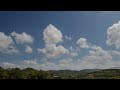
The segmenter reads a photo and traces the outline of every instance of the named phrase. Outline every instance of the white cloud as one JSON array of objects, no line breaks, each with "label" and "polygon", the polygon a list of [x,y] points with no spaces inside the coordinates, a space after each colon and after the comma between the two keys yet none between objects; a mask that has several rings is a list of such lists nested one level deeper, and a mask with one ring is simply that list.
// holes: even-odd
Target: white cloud
[{"label": "white cloud", "polygon": [[32,52],[32,48],[30,46],[26,45],[25,52],[29,54],[33,53]]},{"label": "white cloud", "polygon": [[27,34],[24,32],[20,34],[19,34],[14,31],[15,32],[10,33],[12,34],[10,35],[14,37],[17,44],[28,44],[33,43],[34,40],[32,36]]},{"label": "white cloud", "polygon": [[91,47],[90,48],[94,50],[100,50],[103,49],[99,46],[95,45],[91,45]]},{"label": "white cloud", "polygon": [[15,64],[7,62],[3,62],[1,66],[4,68],[14,68],[19,67]]},{"label": "white cloud", "polygon": [[[89,51],[89,55],[83,58],[84,62],[85,62],[89,63],[92,68],[92,64],[94,67],[95,68],[109,68],[111,64],[112,60],[112,55],[107,51],[102,49],[100,46],[93,45],[89,48],[92,50]],[[89,66],[89,68],[90,68],[90,67]]]},{"label": "white cloud", "polygon": [[[89,59],[88,61],[93,61],[97,63],[95,64],[99,64],[97,65],[102,64],[107,64],[109,62],[112,60],[112,56],[111,55],[110,56],[108,52],[102,49],[100,49],[93,51],[89,51],[89,56],[86,58]],[[91,59],[92,60],[90,60],[90,59]],[[92,63],[93,63],[94,62],[92,62]],[[106,62],[107,62],[107,63],[106,63]]]},{"label": "white cloud", "polygon": [[90,69],[102,69],[116,67],[120,67],[120,61],[116,61],[112,60],[112,56],[110,55],[108,51],[106,51],[101,48],[97,49],[94,49],[89,51],[89,54],[80,59],[76,59],[76,60],[71,58],[65,59],[60,60],[58,63],[52,62],[47,62],[49,61],[45,59],[47,58],[41,59],[45,62],[41,63],[38,63],[36,59],[32,60],[28,60],[20,61],[23,63],[16,64],[5,62],[4,61],[4,65],[2,62],[2,66],[5,68],[13,68],[18,67],[22,69],[30,67],[31,68],[37,69],[38,70],[42,69],[43,70],[63,70],[67,69],[71,70],[75,70]]},{"label": "white cloud", "polygon": [[75,43],[81,47],[79,48],[89,48],[89,46],[87,40],[88,39],[83,38],[79,38],[81,39],[77,39],[79,40]]},{"label": "white cloud", "polygon": [[71,50],[69,51],[74,51],[73,47],[71,45],[69,49]]},{"label": "white cloud", "polygon": [[[22,63],[21,64],[17,64],[9,63],[8,62],[3,65],[3,67],[7,68],[8,67],[15,68],[13,67],[18,67],[23,69],[24,68],[30,67],[38,70],[42,69],[43,70],[63,70],[67,69],[74,70],[91,69],[104,69],[116,67],[120,67],[120,61],[118,61],[112,60],[112,56],[116,55],[120,55],[120,52],[115,50],[116,51],[112,51],[108,50],[110,51],[103,50],[100,46],[92,45],[90,48],[89,54],[80,59],[73,59],[68,57],[68,59],[63,59],[58,62],[59,63],[52,62],[48,62],[47,58],[44,58],[42,59],[43,63],[38,63],[36,59],[32,60],[26,60],[22,61]],[[55,56],[54,54],[56,53],[54,51],[54,49],[52,53],[54,53],[53,55],[51,55],[51,53],[50,54],[50,56],[56,57]],[[51,52],[51,51],[52,50],[48,50],[47,52]],[[71,48],[73,52],[75,51],[73,50],[75,49]],[[53,46],[54,47],[56,47],[54,43]],[[44,53],[45,52],[46,52],[46,48],[45,49]],[[41,50],[40,52],[42,52]]]},{"label": "white cloud", "polygon": [[79,69],[77,70],[82,69],[99,69],[110,68],[112,65],[111,61],[112,63],[112,58],[111,54],[110,56],[108,52],[102,49],[98,49],[100,50],[93,50],[89,51],[89,54],[85,56],[80,60],[78,60],[73,64],[76,65],[76,69]]},{"label": "white cloud", "polygon": [[13,44],[13,41],[11,37],[6,35],[2,32],[0,32],[0,40],[1,44],[0,42],[0,48],[4,48],[3,49],[7,47],[8,47]]},{"label": "white cloud", "polygon": [[89,48],[90,50],[89,49],[89,54],[87,55],[77,62],[80,67],[84,68],[88,69],[86,68],[92,68],[90,69],[95,68],[110,68],[112,65],[112,61],[113,63],[112,59],[112,55],[117,55],[120,53],[116,51],[109,51],[103,50],[100,46],[92,45],[92,44],[87,42],[87,39],[83,38],[81,39],[79,39],[77,43],[78,44],[79,42],[80,47],[83,48]]},{"label": "white cloud", "polygon": [[107,33],[107,39],[106,43],[109,45],[115,45],[118,50],[120,47],[120,20],[119,22],[114,24],[110,27],[108,28]]},{"label": "white cloud", "polygon": [[78,55],[78,53],[77,52],[73,52],[69,54],[73,57],[79,56]]},{"label": "white cloud", "polygon": [[65,35],[65,39],[70,40],[72,40],[72,37],[67,37],[69,36]]},{"label": "white cloud", "polygon": [[43,64],[40,64],[41,68],[44,70],[59,70],[59,66],[57,64],[49,62],[47,62]]},{"label": "white cloud", "polygon": [[44,40],[46,44],[55,44],[59,42],[62,42],[63,41],[63,37],[61,31],[56,28],[56,27],[51,24],[50,24],[46,27],[48,28],[45,28],[43,33],[44,35],[43,41]]},{"label": "white cloud", "polygon": [[48,61],[47,58],[43,58],[39,61],[43,62],[47,62]]},{"label": "white cloud", "polygon": [[63,64],[67,65],[68,64],[72,64],[70,63],[74,60],[70,59],[67,60],[65,59],[62,60],[61,61],[60,59],[59,64]]},{"label": "white cloud", "polygon": [[56,44],[49,44],[45,46],[46,47],[42,49],[38,49],[38,52],[42,52],[44,54],[49,58],[51,57],[52,58],[60,57],[60,56],[65,54],[69,54],[69,51],[62,46],[63,45],[56,46]]},{"label": "white cloud", "polygon": [[33,68],[39,70],[42,68],[41,66],[37,61],[37,59],[32,59],[34,60],[25,60],[20,63],[19,66],[21,69],[27,68],[30,67],[28,68]]},{"label": "white cloud", "polygon": [[70,56],[74,57],[78,56],[78,52],[77,54],[78,50],[79,52],[78,48],[74,49],[72,48],[74,47],[70,46],[69,51]]},{"label": "white cloud", "polygon": [[2,53],[5,54],[11,54],[9,55],[18,54],[19,53],[19,49],[18,51],[14,46],[9,46],[8,48],[3,50]]},{"label": "white cloud", "polygon": [[26,65],[36,65],[37,64],[36,60],[25,60],[22,62]]},{"label": "white cloud", "polygon": [[[96,45],[94,45],[88,42],[87,39],[83,38],[80,38],[76,43],[80,48],[76,48],[75,50],[72,46],[68,49],[70,50],[66,49],[63,45],[57,45],[58,43],[63,41],[63,37],[61,31],[60,32],[57,28],[50,24],[50,26],[49,24],[45,30],[44,29],[43,35],[44,35],[43,39],[45,43],[45,47],[41,49],[37,49],[39,53],[43,53],[46,57],[45,56],[42,60],[41,59],[42,63],[38,63],[36,59],[34,60],[25,60],[21,62],[23,63],[17,64],[19,65],[15,64],[6,62],[2,63],[3,67],[16,67],[25,68],[29,67],[40,70],[40,69],[47,70],[61,70],[68,69],[73,70],[90,69],[100,69],[109,68],[117,66],[120,66],[120,62],[118,61],[113,60],[113,56],[117,56],[116,55],[120,56],[120,52],[116,50],[112,51],[113,50],[105,50],[101,47]],[[107,32],[108,37],[107,44],[111,45],[113,44],[117,46],[115,47],[118,48],[119,48],[119,39],[120,38],[119,31],[119,27],[118,22],[117,24],[110,27]],[[12,52],[15,52],[16,49],[15,48],[13,45],[13,41],[11,37],[3,34],[4,33],[0,33],[1,34],[0,37],[1,37],[0,40],[1,42],[5,40],[8,41],[3,43],[5,44],[1,44],[0,42],[0,48],[5,48],[5,50],[4,51],[8,49],[8,48],[12,48]],[[88,55],[86,55],[80,59],[79,58],[75,59],[71,58],[70,56],[74,57],[78,56],[78,53],[79,49],[82,48],[87,48],[89,51]],[[53,62],[49,62],[49,59],[47,58],[56,58],[62,56],[62,55],[66,55],[68,56],[67,59],[63,59],[59,61],[58,62],[58,63]],[[26,45],[25,53],[32,53],[32,49],[30,46]],[[18,34],[14,32],[10,34],[13,36],[15,36],[15,41],[16,39],[16,37],[23,35],[22,34]],[[21,42],[21,40],[16,41],[18,44],[22,44],[27,42],[27,38],[26,40]],[[6,46],[3,45],[6,44]],[[29,39],[28,41],[30,42]]]},{"label": "white cloud", "polygon": [[14,43],[11,37],[6,35],[2,32],[0,32],[0,53],[6,54],[10,54],[17,53],[20,52],[15,48]]},{"label": "white cloud", "polygon": [[39,48],[37,49],[38,53],[41,53],[46,54],[46,50],[47,52],[46,48],[41,49]]},{"label": "white cloud", "polygon": [[48,58],[56,58],[61,56],[65,54],[69,54],[69,50],[65,48],[61,45],[57,45],[59,46],[55,45],[59,42],[62,42],[63,41],[63,37],[61,31],[56,28],[56,27],[51,24],[47,26],[48,27],[44,29],[43,34],[44,35],[43,39],[45,43],[45,48],[41,49],[40,48],[36,50],[40,53],[46,54],[44,55]]},{"label": "white cloud", "polygon": [[21,62],[17,64],[6,62],[2,62],[0,65],[4,68],[17,68],[24,69],[30,67],[28,68],[33,68],[39,70],[42,68],[40,64],[38,63],[36,59],[32,60],[27,60],[21,61]]},{"label": "white cloud", "polygon": [[111,51],[110,49],[108,52],[108,53],[113,56],[120,56],[120,52],[116,50]]}]

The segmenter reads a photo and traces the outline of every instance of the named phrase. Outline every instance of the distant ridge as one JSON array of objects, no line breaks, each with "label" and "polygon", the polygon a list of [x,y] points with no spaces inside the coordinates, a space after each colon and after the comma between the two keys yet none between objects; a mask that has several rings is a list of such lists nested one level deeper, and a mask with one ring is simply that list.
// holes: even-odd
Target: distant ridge
[{"label": "distant ridge", "polygon": [[104,70],[102,69],[84,69],[79,71],[82,73],[88,73],[98,71]]},{"label": "distant ridge", "polygon": [[98,71],[105,70],[103,69],[85,69],[81,70],[77,71],[79,70],[49,70],[49,72],[56,72],[69,73],[74,72],[85,73],[89,73]]}]

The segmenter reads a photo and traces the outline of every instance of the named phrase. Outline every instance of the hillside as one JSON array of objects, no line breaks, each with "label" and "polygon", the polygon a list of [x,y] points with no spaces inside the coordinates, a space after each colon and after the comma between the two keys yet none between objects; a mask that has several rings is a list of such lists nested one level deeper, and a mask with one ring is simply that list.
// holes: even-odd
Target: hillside
[{"label": "hillside", "polygon": [[1,67],[0,68],[0,79],[120,79],[120,69],[87,69],[79,71],[63,70],[57,70],[59,71],[53,70],[46,71],[40,70],[36,70],[32,68],[28,68],[21,70],[18,68],[17,68],[9,69],[11,68],[5,69]]}]

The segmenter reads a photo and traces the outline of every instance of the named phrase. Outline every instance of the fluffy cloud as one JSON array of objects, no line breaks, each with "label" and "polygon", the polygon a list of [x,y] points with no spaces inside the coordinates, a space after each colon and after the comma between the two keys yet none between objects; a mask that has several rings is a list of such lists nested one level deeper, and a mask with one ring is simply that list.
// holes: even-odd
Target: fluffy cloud
[{"label": "fluffy cloud", "polygon": [[77,44],[79,44],[81,48],[89,48],[89,54],[84,57],[80,60],[77,61],[77,62],[79,66],[87,69],[88,68],[92,68],[90,69],[95,68],[109,68],[113,65],[112,56],[117,55],[119,55],[119,52],[117,51],[108,51],[104,50],[99,46],[95,45],[91,45],[93,44],[87,42],[87,39],[83,38],[82,39],[80,38],[77,42]]},{"label": "fluffy cloud", "polygon": [[45,28],[43,33],[44,35],[43,41],[44,40],[46,44],[55,44],[59,42],[62,42],[63,41],[63,37],[61,31],[56,28],[56,27],[51,24],[50,24],[46,27],[48,28]]},{"label": "fluffy cloud", "polygon": [[59,63],[49,62],[45,60],[47,59],[43,59],[46,61],[43,63],[38,63],[36,59],[32,60],[28,60],[20,61],[23,63],[15,64],[6,62],[2,63],[2,65],[0,64],[2,66],[5,68],[13,68],[18,67],[22,69],[30,67],[31,68],[37,69],[38,70],[42,69],[43,70],[67,70],[65,69],[74,70],[90,69],[103,69],[107,68],[120,67],[120,61],[116,61],[112,60],[112,56],[106,51],[101,48],[102,49],[98,48],[100,49],[96,49],[89,51],[89,54],[80,59],[73,59],[67,58],[69,59],[63,59],[58,62]]},{"label": "fluffy cloud", "polygon": [[[75,49],[71,46],[68,51],[63,45],[59,45],[58,43],[63,41],[63,37],[61,31],[57,29],[57,28],[50,24],[50,26],[49,24],[45,30],[44,28],[43,35],[44,35],[43,39],[45,43],[45,47],[41,49],[37,49],[39,53],[43,53],[46,57],[45,56],[42,60],[41,59],[42,63],[38,63],[36,59],[34,60],[27,60],[21,61],[23,62],[19,64],[15,64],[6,62],[0,64],[2,66],[6,68],[15,68],[13,67],[25,68],[29,67],[40,70],[40,69],[47,70],[61,70],[68,69],[72,70],[91,69],[97,69],[97,68],[101,69],[114,67],[119,66],[120,68],[120,61],[117,61],[113,60],[113,56],[117,56],[116,55],[120,56],[120,52],[116,50],[112,51],[113,50],[105,50],[101,47],[96,45],[94,45],[88,42],[87,39],[83,38],[81,38],[75,43],[81,47]],[[113,44],[117,47],[115,48],[120,48],[119,39],[120,38],[119,31],[119,25],[120,21],[119,23],[115,24],[109,28],[108,27],[107,35],[108,35],[106,43],[109,45],[113,45]],[[14,46],[14,43],[11,37],[6,35],[5,34],[0,32],[0,42],[4,42],[2,43],[0,43],[0,52],[6,52],[10,53],[13,52],[17,52],[17,51]],[[17,44],[26,44],[34,42],[29,40],[31,39],[26,38],[26,36],[31,37],[25,33],[19,34],[15,32],[12,32],[11,35],[14,36]],[[78,52],[80,48],[85,48],[89,50],[88,55],[86,55],[80,58],[71,58],[70,56],[74,57],[78,56]],[[57,63],[49,61],[48,57],[49,58],[56,58],[67,54],[68,57],[65,59],[61,58],[63,59],[57,62]],[[32,53],[32,49],[30,46],[26,45],[25,52],[28,53]],[[70,37],[66,37],[67,40]],[[24,39],[25,38],[25,40],[21,40]],[[24,38],[22,38],[23,36]]]},{"label": "fluffy cloud", "polygon": [[37,64],[36,60],[25,60],[24,59],[23,64],[28,65],[36,65]]},{"label": "fluffy cloud", "polygon": [[[120,55],[120,52],[115,50],[113,51],[108,50],[108,51],[102,49],[100,46],[94,45],[90,44],[92,45],[89,45],[89,51],[88,55],[86,55],[80,59],[73,59],[68,57],[67,59],[63,59],[59,61],[58,62],[58,63],[53,62],[49,62],[47,59],[47,58],[42,59],[43,61],[43,63],[38,63],[36,59],[34,60],[27,60],[21,61],[23,62],[19,64],[15,64],[6,62],[2,63],[2,66],[5,68],[11,68],[18,67],[22,69],[25,68],[30,67],[38,70],[42,69],[43,70],[63,70],[67,69],[74,70],[91,69],[104,69],[109,68],[120,67],[120,61],[111,60],[113,59],[112,56],[119,55]],[[58,57],[61,53],[62,55],[62,53],[65,48],[62,47],[62,45],[56,46],[56,44],[46,44],[45,48],[41,49],[38,50],[38,51],[43,53],[47,55],[49,57]],[[72,46],[71,45],[69,54],[75,53],[75,48],[74,50]],[[67,49],[66,52],[67,53],[68,53]],[[60,50],[62,51],[59,51]],[[73,55],[74,57],[74,54]]]},{"label": "fluffy cloud", "polygon": [[30,46],[26,45],[25,52],[29,54],[33,53],[32,52],[32,48]]},{"label": "fluffy cloud", "polygon": [[49,58],[50,57],[55,58],[56,57],[60,57],[60,56],[65,54],[69,54],[69,51],[62,46],[63,45],[56,46],[56,44],[48,44],[50,45],[46,45],[46,47],[42,49],[38,49],[38,52],[42,52],[43,53]]},{"label": "fluffy cloud", "polygon": [[115,45],[118,50],[120,47],[120,20],[119,22],[114,24],[110,27],[108,28],[107,33],[107,39],[106,43],[109,45]]},{"label": "fluffy cloud", "polygon": [[0,53],[9,54],[18,53],[18,50],[15,48],[14,43],[11,37],[6,35],[2,32],[0,32],[0,43],[1,41],[0,46]]},{"label": "fluffy cloud", "polygon": [[69,54],[73,57],[79,56],[78,55],[78,53],[77,52],[73,52]]},{"label": "fluffy cloud", "polygon": [[90,49],[92,50],[89,51],[89,55],[83,58],[83,62],[89,63],[91,67],[94,66],[94,68],[109,68],[111,64],[112,60],[112,56],[109,51],[104,50],[99,46],[93,45],[91,45]]},{"label": "fluffy cloud", "polygon": [[68,37],[66,34],[65,39],[69,40],[72,40],[72,37]]},{"label": "fluffy cloud", "polygon": [[89,51],[89,56],[85,57],[84,59],[88,62],[95,65],[96,67],[94,68],[102,68],[107,67],[107,64],[108,66],[112,59],[112,56],[107,53],[108,52],[102,49],[98,49],[94,51]]},{"label": "fluffy cloud", "polygon": [[33,43],[34,40],[32,36],[27,34],[24,32],[20,34],[19,34],[14,31],[15,32],[10,33],[12,34],[10,35],[14,37],[17,44],[28,44]]},{"label": "fluffy cloud", "polygon": [[19,53],[19,49],[18,51],[14,46],[10,46],[6,49],[2,50],[2,53],[5,54],[11,54],[9,55],[18,54]]},{"label": "fluffy cloud", "polygon": [[55,45],[59,42],[62,42],[63,41],[63,37],[61,31],[59,30],[54,26],[50,24],[51,25],[46,26],[48,27],[44,29],[43,34],[44,35],[43,39],[45,43],[45,48],[41,49],[37,49],[38,52],[41,53],[46,54],[44,55],[48,58],[54,58],[59,57],[65,54],[69,54],[69,50],[65,48],[61,45],[57,45],[59,46]]},{"label": "fluffy cloud", "polygon": [[6,35],[2,32],[0,32],[0,40],[1,44],[0,42],[0,48],[4,48],[3,49],[7,47],[8,47],[13,44],[13,41],[11,37]]},{"label": "fluffy cloud", "polygon": [[89,46],[87,40],[88,39],[83,38],[79,38],[81,39],[77,39],[79,40],[75,43],[81,47],[79,48],[89,48]]},{"label": "fluffy cloud", "polygon": [[120,56],[120,52],[116,50],[113,51],[109,50],[108,53],[113,56]]},{"label": "fluffy cloud", "polygon": [[69,52],[70,56],[74,57],[78,56],[78,52],[77,54],[78,49],[73,49],[72,45],[71,47],[70,45]]}]

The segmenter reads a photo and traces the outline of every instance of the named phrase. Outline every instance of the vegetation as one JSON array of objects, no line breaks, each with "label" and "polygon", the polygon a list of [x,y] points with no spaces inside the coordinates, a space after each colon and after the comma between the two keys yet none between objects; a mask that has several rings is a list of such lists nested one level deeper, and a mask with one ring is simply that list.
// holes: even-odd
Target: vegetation
[{"label": "vegetation", "polygon": [[65,70],[53,71],[55,70],[46,71],[40,70],[36,70],[32,68],[21,69],[17,68],[9,69],[11,68],[5,69],[1,67],[0,68],[0,79],[120,79],[120,69],[113,69],[97,70],[87,70],[89,69],[85,70],[77,71]]}]

